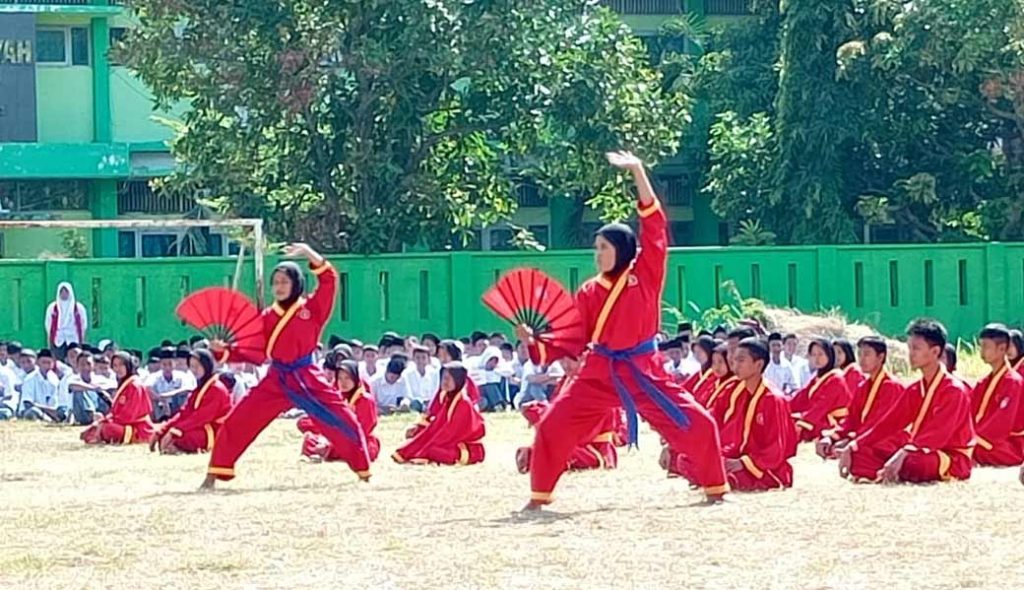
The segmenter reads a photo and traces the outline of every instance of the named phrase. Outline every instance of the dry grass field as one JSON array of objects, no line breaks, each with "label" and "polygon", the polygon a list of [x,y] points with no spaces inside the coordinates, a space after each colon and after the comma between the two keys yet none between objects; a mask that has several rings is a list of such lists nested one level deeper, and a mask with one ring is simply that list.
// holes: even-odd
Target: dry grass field
[{"label": "dry grass field", "polygon": [[[700,497],[677,480],[668,480],[657,468],[657,437],[645,432],[640,451],[623,457],[618,471],[569,474],[564,480],[550,514],[527,520],[513,515],[528,494],[528,480],[514,471],[513,451],[531,435],[518,415],[488,417],[488,458],[483,465],[461,468],[397,466],[383,456],[372,484],[362,485],[343,466],[306,464],[298,459],[299,435],[290,421],[277,421],[239,463],[239,478],[210,495],[194,492],[203,477],[205,457],[160,457],[144,448],[87,448],[78,441],[77,429],[0,422],[0,495],[4,508],[0,528],[0,588],[409,588],[607,589],[650,588],[866,588],[1024,588],[1024,490],[1011,470],[978,470],[970,482],[918,487],[855,486],[837,479],[834,464],[822,464],[806,446],[796,461],[796,487],[790,491],[738,496],[732,504],[709,508],[693,506]],[[384,419],[379,429],[387,453],[398,443],[405,420]]]}]

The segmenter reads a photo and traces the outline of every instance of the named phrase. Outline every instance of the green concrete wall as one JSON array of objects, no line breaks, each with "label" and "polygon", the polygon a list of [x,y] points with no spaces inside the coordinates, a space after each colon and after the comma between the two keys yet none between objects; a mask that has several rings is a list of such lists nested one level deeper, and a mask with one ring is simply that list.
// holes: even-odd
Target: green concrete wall
[{"label": "green concrete wall", "polygon": [[[715,281],[734,280],[744,295],[758,297],[773,305],[809,311],[838,308],[850,318],[862,320],[889,334],[899,334],[910,319],[923,314],[943,320],[953,336],[971,337],[988,320],[1024,324],[1024,244],[978,244],[966,245],[785,247],[781,248],[694,248],[674,250],[670,256],[664,299],[679,308],[691,301],[703,308],[714,306],[720,295]],[[503,270],[525,266],[538,267],[561,279],[568,288],[575,288],[594,272],[590,251],[565,251],[526,256],[522,253],[455,253],[333,258],[344,277],[328,332],[375,340],[385,329],[414,334],[429,330],[444,335],[464,335],[475,329],[507,329],[478,300]],[[71,280],[80,299],[91,310],[90,340],[112,337],[132,347],[145,348],[164,338],[184,338],[190,331],[172,316],[175,306],[185,294],[207,285],[229,285],[236,265],[232,259],[155,259],[116,260],[0,262],[0,339],[15,337],[30,345],[38,345],[42,337],[42,314],[60,280]],[[255,292],[251,260],[240,285],[248,293]]]},{"label": "green concrete wall", "polygon": [[[113,133],[113,142],[141,142],[164,141],[172,138],[172,130],[164,124],[157,122],[154,118],[152,95],[145,85],[125,67],[117,66],[111,68],[110,84]],[[159,113],[160,116],[172,119],[178,118],[184,111],[184,104],[168,113]]]},{"label": "green concrete wall", "polygon": [[93,141],[93,108],[92,69],[86,66],[50,67],[40,65],[36,70],[38,138],[40,143],[88,143]]}]

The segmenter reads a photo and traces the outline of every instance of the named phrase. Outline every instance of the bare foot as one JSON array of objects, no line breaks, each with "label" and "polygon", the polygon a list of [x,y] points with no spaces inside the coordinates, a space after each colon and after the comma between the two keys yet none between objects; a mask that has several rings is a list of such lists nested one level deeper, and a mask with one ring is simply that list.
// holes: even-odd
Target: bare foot
[{"label": "bare foot", "polygon": [[724,493],[720,494],[712,494],[706,495],[703,504],[707,506],[711,506],[716,505],[727,503],[728,501],[725,494]]},{"label": "bare foot", "polygon": [[[670,471],[671,459],[671,453],[670,449],[666,446],[664,446],[661,451],[659,458],[659,467],[663,470]],[[670,472],[670,476],[674,475]]]},{"label": "bare foot", "polygon": [[207,492],[215,490],[216,478],[214,475],[207,475],[204,481],[198,490],[202,492]]},{"label": "bare foot", "polygon": [[535,500],[530,500],[519,512],[541,512],[544,504]]},{"label": "bare foot", "polygon": [[517,450],[515,458],[518,472],[521,474],[525,474],[529,472],[531,456],[531,447],[522,447]]},{"label": "bare foot", "polygon": [[373,475],[368,472],[367,473],[359,474],[358,475],[360,482],[365,483],[370,483],[370,481],[372,476]]}]

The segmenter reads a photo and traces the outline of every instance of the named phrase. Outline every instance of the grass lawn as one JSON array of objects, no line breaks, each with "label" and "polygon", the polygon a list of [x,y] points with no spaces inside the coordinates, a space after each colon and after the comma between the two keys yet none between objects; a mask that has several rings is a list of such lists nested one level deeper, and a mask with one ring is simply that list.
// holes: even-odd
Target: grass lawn
[{"label": "grass lawn", "polygon": [[528,479],[515,471],[513,453],[532,436],[520,416],[488,416],[487,459],[482,465],[459,468],[397,466],[388,459],[408,420],[386,418],[378,428],[384,447],[372,484],[364,485],[344,466],[307,464],[299,460],[299,434],[291,421],[278,420],[253,446],[238,465],[239,477],[213,494],[195,493],[204,475],[206,456],[152,456],[144,446],[88,448],[78,441],[78,429],[0,422],[0,491],[5,513],[0,525],[0,588],[297,588],[382,589],[501,588],[505,589],[748,588],[989,588],[1024,588],[1024,491],[1014,470],[977,469],[971,482],[915,487],[857,486],[837,479],[835,463],[822,463],[806,445],[796,460],[794,490],[738,496],[732,504],[709,508],[692,506],[701,498],[678,479],[667,479],[657,466],[657,436],[645,431],[639,452],[621,456],[618,471],[567,474],[547,517],[523,520],[512,515],[528,498]]}]

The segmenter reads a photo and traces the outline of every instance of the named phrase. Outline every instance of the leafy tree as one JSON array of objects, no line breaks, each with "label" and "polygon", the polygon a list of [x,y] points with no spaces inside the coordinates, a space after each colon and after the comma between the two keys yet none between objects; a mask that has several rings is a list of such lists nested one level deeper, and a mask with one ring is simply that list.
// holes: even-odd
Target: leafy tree
[{"label": "leafy tree", "polygon": [[210,204],[224,213],[267,218],[271,235],[315,241],[330,251],[396,251],[413,244],[442,248],[453,236],[508,217],[515,211],[514,185],[528,179],[556,198],[584,196],[607,217],[624,217],[631,204],[622,180],[600,159],[603,151],[624,145],[651,162],[674,153],[688,117],[688,98],[680,87],[665,87],[660,73],[649,66],[642,46],[616,16],[593,1],[563,0],[252,0],[242,3],[207,0],[135,0],[132,5],[140,24],[124,49],[129,63],[152,89],[160,106],[184,100],[190,107],[171,149],[184,165],[166,184],[179,190],[205,189]]}]

